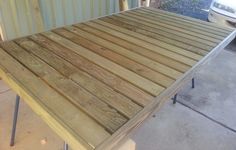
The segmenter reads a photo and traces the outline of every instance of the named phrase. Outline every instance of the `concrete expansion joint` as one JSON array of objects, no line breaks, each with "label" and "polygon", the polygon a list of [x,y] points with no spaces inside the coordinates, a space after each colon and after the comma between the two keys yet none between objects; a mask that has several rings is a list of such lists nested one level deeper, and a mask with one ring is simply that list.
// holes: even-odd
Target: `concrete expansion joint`
[{"label": "concrete expansion joint", "polygon": [[236,130],[230,127],[223,123],[218,121],[207,115],[201,112],[186,104],[182,102],[178,101],[175,101],[178,103],[188,108],[197,113],[206,118],[219,125],[235,133],[236,133]]}]

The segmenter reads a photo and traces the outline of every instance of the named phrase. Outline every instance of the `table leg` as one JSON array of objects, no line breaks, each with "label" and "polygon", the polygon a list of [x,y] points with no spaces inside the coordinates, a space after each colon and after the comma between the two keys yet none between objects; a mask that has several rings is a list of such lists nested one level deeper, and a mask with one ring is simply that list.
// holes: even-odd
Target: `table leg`
[{"label": "table leg", "polygon": [[173,99],[172,97],[173,101],[173,104],[176,104],[177,100],[177,95],[176,93]]},{"label": "table leg", "polygon": [[[20,100],[20,96],[16,95],[15,107],[14,111],[13,122],[11,136],[10,142],[10,146],[14,146],[15,137],[16,129],[18,114]],[[64,144],[64,150],[68,150],[68,145],[65,141]]]},{"label": "table leg", "polygon": [[16,96],[15,107],[13,119],[13,122],[11,135],[10,146],[14,146],[15,136],[16,131],[16,127],[18,115],[19,106],[20,98],[18,95]]},{"label": "table leg", "polygon": [[64,144],[64,150],[68,150],[68,145],[65,141]]},{"label": "table leg", "polygon": [[195,88],[195,80],[196,79],[192,78],[192,88]]}]

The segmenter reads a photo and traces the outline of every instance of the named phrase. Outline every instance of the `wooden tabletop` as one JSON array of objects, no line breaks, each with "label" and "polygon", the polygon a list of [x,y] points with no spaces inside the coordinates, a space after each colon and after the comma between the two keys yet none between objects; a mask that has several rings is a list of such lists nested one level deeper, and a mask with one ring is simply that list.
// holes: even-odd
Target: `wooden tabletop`
[{"label": "wooden tabletop", "polygon": [[235,37],[235,32],[232,28],[221,27],[217,25],[159,10],[150,8],[140,8],[74,25],[1,43],[0,47],[0,77],[25,100],[25,101],[43,120],[75,150],[94,149],[110,149],[125,138],[132,130],[140,125],[155,109],[159,108],[163,102],[173,96],[193,75],[198,68],[222,49]]}]

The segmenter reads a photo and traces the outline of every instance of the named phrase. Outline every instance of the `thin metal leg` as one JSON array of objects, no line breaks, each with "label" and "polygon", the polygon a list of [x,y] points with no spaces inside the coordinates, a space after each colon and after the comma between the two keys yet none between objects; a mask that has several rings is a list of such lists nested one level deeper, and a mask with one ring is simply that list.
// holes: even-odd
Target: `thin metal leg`
[{"label": "thin metal leg", "polygon": [[68,150],[68,145],[65,141],[64,144],[64,150]]},{"label": "thin metal leg", "polygon": [[176,104],[177,100],[177,95],[176,93],[173,99],[173,104]]},{"label": "thin metal leg", "polygon": [[18,95],[16,96],[15,107],[13,119],[13,123],[11,135],[10,146],[14,146],[15,135],[16,129],[17,120],[19,107],[20,98]]},{"label": "thin metal leg", "polygon": [[192,88],[195,88],[195,81],[193,77],[192,80]]}]

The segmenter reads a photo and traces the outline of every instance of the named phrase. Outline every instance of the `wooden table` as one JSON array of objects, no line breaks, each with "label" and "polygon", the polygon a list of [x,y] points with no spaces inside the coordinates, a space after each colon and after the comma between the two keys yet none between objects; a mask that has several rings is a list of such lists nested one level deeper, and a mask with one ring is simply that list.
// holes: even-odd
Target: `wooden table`
[{"label": "wooden table", "polygon": [[191,79],[195,71],[203,64],[222,50],[235,36],[236,32],[232,29],[174,14],[150,8],[140,8],[121,13],[50,31],[1,43],[0,54],[0,76],[22,99],[59,135],[75,150],[94,149],[110,149],[118,144],[135,128],[139,126],[154,110],[159,108],[163,102],[169,99],[187,82]]}]

